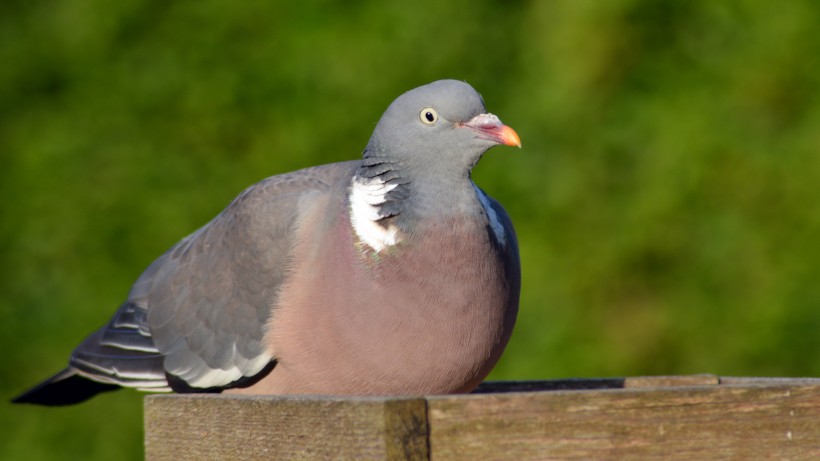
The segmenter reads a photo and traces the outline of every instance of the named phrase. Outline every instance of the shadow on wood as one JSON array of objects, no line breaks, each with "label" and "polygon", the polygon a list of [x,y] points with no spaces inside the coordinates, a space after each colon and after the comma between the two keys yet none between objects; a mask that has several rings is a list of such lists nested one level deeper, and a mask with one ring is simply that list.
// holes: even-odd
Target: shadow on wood
[{"label": "shadow on wood", "polygon": [[422,398],[297,396],[234,396],[205,394],[153,395],[145,398],[146,460],[348,459],[399,460],[658,459],[669,460],[710,459],[820,459],[820,378],[737,378],[696,375],[686,376],[483,383],[472,395],[429,396]]}]

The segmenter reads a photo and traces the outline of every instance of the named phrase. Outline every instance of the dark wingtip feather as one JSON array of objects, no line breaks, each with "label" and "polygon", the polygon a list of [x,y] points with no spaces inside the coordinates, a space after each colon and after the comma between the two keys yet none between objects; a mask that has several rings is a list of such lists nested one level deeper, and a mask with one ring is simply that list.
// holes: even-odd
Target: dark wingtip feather
[{"label": "dark wingtip feather", "polygon": [[24,403],[51,406],[61,406],[79,403],[87,400],[102,392],[115,390],[120,388],[119,386],[92,381],[77,374],[75,370],[68,367],[29,390],[11,400],[12,403]]}]

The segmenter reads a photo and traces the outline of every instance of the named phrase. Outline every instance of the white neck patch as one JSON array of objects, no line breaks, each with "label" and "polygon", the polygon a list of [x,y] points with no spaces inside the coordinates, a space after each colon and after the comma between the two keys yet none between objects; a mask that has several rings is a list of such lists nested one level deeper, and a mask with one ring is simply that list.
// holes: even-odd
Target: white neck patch
[{"label": "white neck patch", "polygon": [[490,227],[499,243],[506,246],[506,238],[503,224],[499,221],[497,214],[491,205],[488,198],[478,187],[474,185],[476,194],[488,219]]},{"label": "white neck patch", "polygon": [[394,184],[388,184],[378,179],[367,180],[354,177],[352,181],[351,190],[349,198],[350,208],[350,220],[355,233],[361,242],[378,252],[396,244],[400,241],[399,230],[395,225],[382,226],[378,221],[381,219],[378,206],[386,202],[386,194],[398,186]]}]

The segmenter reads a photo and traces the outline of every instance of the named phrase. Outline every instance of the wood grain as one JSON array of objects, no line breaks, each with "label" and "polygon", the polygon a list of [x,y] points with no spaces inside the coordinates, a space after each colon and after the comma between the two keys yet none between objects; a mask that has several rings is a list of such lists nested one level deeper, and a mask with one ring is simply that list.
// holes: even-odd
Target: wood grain
[{"label": "wood grain", "polygon": [[352,460],[428,460],[427,445],[426,406],[424,399],[240,396],[201,394],[151,396],[145,398],[145,440],[146,460],[171,460],[175,461],[284,459],[289,460],[325,459]]},{"label": "wood grain", "polygon": [[642,388],[617,390],[541,392],[428,398],[428,412],[431,460],[630,459],[654,460],[785,459],[820,459],[820,386],[760,385],[710,385],[706,386],[673,388]]},{"label": "wood grain", "polygon": [[347,459],[398,460],[556,460],[605,459],[684,460],[772,459],[785,460],[820,459],[820,379],[719,377],[711,375],[678,376],[483,383],[477,394],[419,398],[290,396],[246,396],[209,394],[159,395],[145,397],[146,460],[152,461],[288,459],[304,460]]}]

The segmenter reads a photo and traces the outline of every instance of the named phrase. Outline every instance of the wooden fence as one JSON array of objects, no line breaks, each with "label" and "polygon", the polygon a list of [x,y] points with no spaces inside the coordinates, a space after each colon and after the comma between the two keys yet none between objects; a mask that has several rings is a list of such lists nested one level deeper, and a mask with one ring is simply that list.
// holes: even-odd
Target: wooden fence
[{"label": "wooden fence", "polygon": [[474,394],[415,398],[296,396],[232,396],[216,394],[155,395],[145,398],[145,448],[148,461],[291,459],[390,460],[578,460],[582,459],[711,460],[820,460],[820,378],[740,378],[696,375],[684,376],[484,383]]}]

